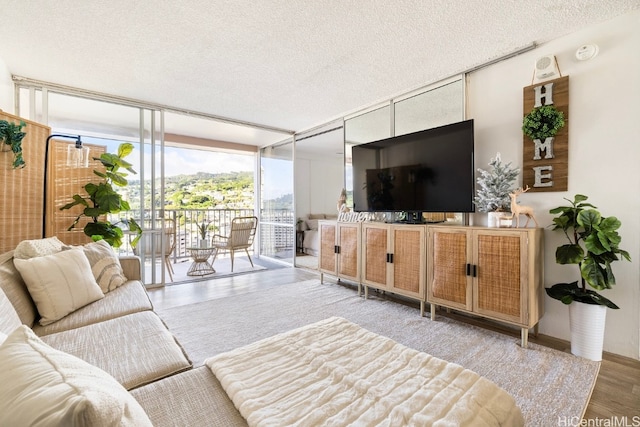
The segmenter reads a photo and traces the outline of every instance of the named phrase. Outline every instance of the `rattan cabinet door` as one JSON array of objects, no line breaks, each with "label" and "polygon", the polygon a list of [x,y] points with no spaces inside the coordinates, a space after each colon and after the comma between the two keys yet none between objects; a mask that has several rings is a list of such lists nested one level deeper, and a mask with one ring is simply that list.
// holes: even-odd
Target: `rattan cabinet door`
[{"label": "rattan cabinet door", "polygon": [[337,275],[337,259],[335,251],[337,228],[336,222],[320,221],[318,227],[320,235],[319,260],[319,267],[320,271],[333,275]]},{"label": "rattan cabinet door", "polygon": [[338,276],[350,280],[359,281],[360,272],[359,269],[360,245],[359,241],[360,231],[360,223],[338,223],[337,244],[339,248],[337,256],[337,270]]},{"label": "rattan cabinet door", "polygon": [[477,230],[473,231],[474,239],[474,262],[477,266],[477,272],[474,282],[474,312],[485,316],[521,324],[526,323],[526,299],[527,277],[525,264],[527,257],[526,232],[500,230],[499,232],[488,230]]},{"label": "rattan cabinet door", "polygon": [[466,228],[443,227],[428,227],[428,246],[427,251],[429,259],[427,275],[427,301],[432,304],[437,304],[469,311],[472,309],[472,276],[467,274],[467,269],[471,267],[470,263],[472,252],[471,232]]},{"label": "rattan cabinet door", "polygon": [[391,227],[391,239],[390,244],[392,256],[390,266],[392,279],[389,283],[391,291],[408,296],[417,298],[424,302],[425,294],[426,270],[426,231],[425,227],[420,225],[416,226],[403,225]]},{"label": "rattan cabinet door", "polygon": [[381,289],[386,289],[388,281],[387,266],[388,242],[389,226],[384,224],[371,224],[362,224],[362,283],[374,287]]}]

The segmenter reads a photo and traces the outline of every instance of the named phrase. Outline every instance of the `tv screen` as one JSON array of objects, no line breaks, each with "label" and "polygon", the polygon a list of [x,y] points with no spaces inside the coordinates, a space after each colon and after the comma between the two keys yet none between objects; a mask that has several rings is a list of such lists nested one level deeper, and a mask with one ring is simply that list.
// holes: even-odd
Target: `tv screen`
[{"label": "tv screen", "polygon": [[396,211],[417,212],[474,212],[474,136],[473,119],[461,122],[355,146],[352,150],[353,190],[354,210],[360,212]]}]

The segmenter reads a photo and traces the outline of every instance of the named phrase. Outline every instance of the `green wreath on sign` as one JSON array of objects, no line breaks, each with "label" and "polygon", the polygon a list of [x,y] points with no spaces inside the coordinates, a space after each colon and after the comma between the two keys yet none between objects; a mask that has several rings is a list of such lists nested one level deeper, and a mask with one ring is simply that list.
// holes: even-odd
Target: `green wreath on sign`
[{"label": "green wreath on sign", "polygon": [[538,139],[543,140],[549,137],[554,137],[565,124],[565,120],[564,113],[551,105],[545,105],[534,109],[524,117],[522,129],[523,133],[532,139]]}]

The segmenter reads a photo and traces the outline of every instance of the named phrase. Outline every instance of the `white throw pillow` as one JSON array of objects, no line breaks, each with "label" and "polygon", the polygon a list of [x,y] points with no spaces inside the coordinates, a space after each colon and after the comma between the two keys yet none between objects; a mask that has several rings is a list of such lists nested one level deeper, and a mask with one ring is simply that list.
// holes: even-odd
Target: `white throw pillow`
[{"label": "white throw pillow", "polygon": [[48,238],[21,241],[16,247],[14,251],[14,259],[28,259],[36,257],[49,255],[58,252],[62,250],[63,244],[56,236]]},{"label": "white throw pillow", "polygon": [[89,262],[83,252],[77,248],[45,256],[33,258],[26,260],[14,259],[15,265],[22,277],[41,317],[39,322],[43,326],[54,322],[74,311],[105,296],[93,277]]},{"label": "white throw pillow", "polygon": [[11,333],[0,349],[0,426],[152,426],[149,418],[137,401],[115,379],[105,372],[76,357],[52,348],[44,344],[27,326],[23,325]]},{"label": "white throw pillow", "polygon": [[124,275],[119,259],[110,245],[104,240],[100,240],[96,242],[89,243],[81,247],[90,264],[92,273],[103,293],[107,293],[115,289],[125,283],[127,279]]}]

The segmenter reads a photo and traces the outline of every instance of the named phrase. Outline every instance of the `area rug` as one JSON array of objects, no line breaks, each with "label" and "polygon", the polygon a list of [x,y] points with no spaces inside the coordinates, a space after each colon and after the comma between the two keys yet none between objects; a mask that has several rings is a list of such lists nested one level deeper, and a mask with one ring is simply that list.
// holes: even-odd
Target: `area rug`
[{"label": "area rug", "polygon": [[584,412],[601,364],[531,343],[526,350],[519,346],[520,339],[466,324],[441,316],[435,322],[420,316],[418,309],[391,301],[371,297],[365,301],[351,288],[315,280],[279,285],[267,291],[258,291],[159,311],[160,315],[180,342],[195,365],[200,365],[209,357],[293,329],[334,316],[342,317],[371,331],[390,338],[404,345],[467,368],[494,382],[513,396],[525,417],[526,425],[535,426],[557,425],[559,420],[579,418]]},{"label": "area rug", "polygon": [[492,382],[467,369],[400,344],[388,338],[371,332],[339,316],[330,318],[265,339],[210,358],[205,361],[237,408],[251,426],[429,426],[433,425],[515,427],[524,425],[523,417],[512,396]]}]

